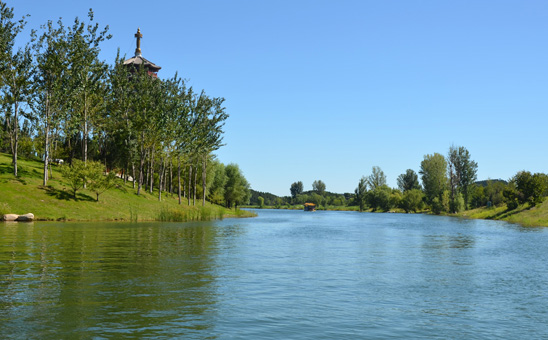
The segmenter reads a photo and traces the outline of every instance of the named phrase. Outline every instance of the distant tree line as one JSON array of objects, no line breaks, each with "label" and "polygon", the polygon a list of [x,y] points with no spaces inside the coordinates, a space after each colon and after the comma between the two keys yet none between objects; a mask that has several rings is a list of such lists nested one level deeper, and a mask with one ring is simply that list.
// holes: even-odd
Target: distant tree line
[{"label": "distant tree line", "polygon": [[[325,191],[325,183],[319,180],[313,182],[312,191],[304,192],[301,180],[290,185],[291,196],[279,197],[269,194],[261,193],[265,205],[274,205],[280,207],[284,205],[299,205],[308,202],[317,204],[320,209],[331,206],[356,206],[359,211],[388,211],[392,209],[401,209],[407,212],[413,212],[429,210],[436,214],[455,213],[474,208],[506,205],[511,210],[522,204],[527,204],[532,207],[542,202],[548,194],[548,175],[541,173],[531,173],[527,171],[521,171],[507,181],[501,180],[491,180],[477,181],[478,163],[472,160],[469,151],[463,146],[450,146],[446,157],[439,153],[425,155],[421,163],[419,173],[409,168],[397,178],[397,188],[389,187],[384,173],[380,167],[374,166],[368,176],[362,176],[353,194],[334,194]],[[258,201],[252,198],[252,204]]]},{"label": "distant tree line", "polygon": [[[223,127],[228,115],[223,104],[224,98],[210,97],[203,91],[196,91],[177,75],[165,80],[152,76],[144,67],[130,70],[119,53],[112,65],[99,59],[100,45],[110,38],[107,25],[101,29],[94,19],[92,10],[88,14],[88,23],[75,18],[73,25],[65,26],[60,18],[56,23],[49,21],[31,33],[30,39],[18,49],[15,44],[26,24],[26,17],[15,20],[13,10],[0,0],[0,151],[12,154],[13,176],[18,176],[18,157],[36,158],[43,161],[43,186],[47,185],[52,174],[51,163],[62,158],[74,172],[79,172],[75,160],[81,160],[84,168],[93,161],[104,165],[103,170],[114,170],[126,181],[132,181],[137,194],[156,191],[160,201],[163,193],[176,194],[180,202],[186,198],[189,204],[195,204],[199,198],[205,206],[206,198],[228,206],[235,206],[246,203],[249,196],[249,185],[237,165],[231,164],[225,166],[215,161],[213,153],[223,145]],[[88,182],[83,180],[81,185],[86,186]],[[71,176],[65,171],[66,178]]]}]

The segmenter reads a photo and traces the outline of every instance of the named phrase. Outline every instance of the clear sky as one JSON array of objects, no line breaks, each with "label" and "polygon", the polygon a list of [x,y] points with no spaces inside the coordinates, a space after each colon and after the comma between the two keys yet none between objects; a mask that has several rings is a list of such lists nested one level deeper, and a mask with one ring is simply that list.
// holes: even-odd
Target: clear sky
[{"label": "clear sky", "polygon": [[389,186],[395,187],[397,176],[409,168],[418,172],[423,156],[437,152],[446,155],[451,145],[465,146],[479,166],[478,179],[507,179],[520,170],[548,173],[548,1],[527,0],[457,1],[421,0],[258,1],[254,0],[151,1],[7,0],[19,16],[30,13],[28,28],[37,28],[47,21],[62,17],[66,26],[77,16],[85,20],[89,7],[93,8],[96,22],[109,26],[114,38],[102,45],[102,58],[112,64],[118,48],[129,57],[134,56],[136,31],[139,26],[144,37],[141,44],[143,56],[162,67],[159,76],[166,79],[177,72],[197,90],[205,89],[209,95],[226,98],[226,107],[230,117],[226,124],[225,145],[216,153],[222,163],[237,163],[255,190],[288,196],[291,183],[301,180],[308,191],[314,179],[325,181],[328,192],[353,192],[361,176],[370,174],[372,166],[380,166],[387,176]]}]

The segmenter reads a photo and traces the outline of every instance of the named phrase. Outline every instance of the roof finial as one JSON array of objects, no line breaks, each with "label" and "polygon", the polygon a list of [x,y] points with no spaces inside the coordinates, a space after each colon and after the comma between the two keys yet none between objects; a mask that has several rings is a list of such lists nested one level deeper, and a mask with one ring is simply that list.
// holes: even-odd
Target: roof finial
[{"label": "roof finial", "polygon": [[136,58],[137,56],[141,56],[140,40],[143,36],[140,31],[140,28],[138,28],[138,30],[135,36],[137,38],[136,43],[136,47],[135,54]]}]

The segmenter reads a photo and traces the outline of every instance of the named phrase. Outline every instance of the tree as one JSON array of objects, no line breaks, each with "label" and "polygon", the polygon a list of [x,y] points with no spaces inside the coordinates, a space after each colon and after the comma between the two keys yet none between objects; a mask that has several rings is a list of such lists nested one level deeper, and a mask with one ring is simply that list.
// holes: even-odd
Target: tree
[{"label": "tree", "polygon": [[98,203],[100,194],[117,186],[115,171],[111,171],[107,174],[105,174],[105,169],[104,165],[100,162],[96,161],[88,161],[85,170],[86,176],[86,181],[88,184],[88,188],[96,194],[96,200]]},{"label": "tree", "polygon": [[33,81],[34,86],[33,90],[34,92],[33,99],[30,103],[43,132],[43,157],[44,161],[43,186],[47,185],[48,177],[48,167],[50,159],[50,148],[52,131],[57,128],[62,118],[64,112],[68,110],[66,104],[68,100],[66,96],[67,72],[68,67],[66,60],[67,51],[66,46],[65,29],[60,19],[57,27],[54,27],[52,22],[48,21],[46,25],[42,26],[43,34],[37,38],[33,47],[36,60],[36,70]]},{"label": "tree", "polygon": [[258,197],[258,202],[259,208],[263,208],[264,206],[264,198],[261,196]]},{"label": "tree", "polygon": [[224,165],[218,161],[213,161],[212,167],[214,168],[214,175],[212,183],[210,187],[209,194],[209,198],[210,202],[217,204],[222,204],[225,202],[224,197],[225,183],[226,185],[227,178]]},{"label": "tree", "polygon": [[460,147],[450,146],[447,162],[448,166],[449,179],[451,194],[451,202],[455,201],[458,193],[461,193],[464,200],[464,208],[467,209],[468,207],[471,193],[471,189],[477,178],[477,170],[478,166],[476,162],[471,160],[470,152],[464,147]]},{"label": "tree", "polygon": [[414,170],[410,169],[407,169],[405,173],[400,175],[397,179],[397,183],[400,190],[404,193],[407,191],[415,189],[421,189],[417,174]]},{"label": "tree", "polygon": [[225,200],[227,208],[237,207],[238,205],[246,203],[250,197],[250,193],[249,184],[241,172],[239,168],[236,164],[229,164],[225,167],[225,171],[227,179],[225,186]]},{"label": "tree", "polygon": [[298,181],[291,184],[290,190],[292,198],[294,198],[294,199],[299,195],[303,193],[303,189],[304,190],[302,181]]},{"label": "tree", "polygon": [[392,192],[392,189],[386,185],[382,185],[370,190],[367,194],[367,202],[370,207],[375,211],[379,209],[386,211],[390,210],[391,206],[391,202],[390,200]]},{"label": "tree", "polygon": [[73,26],[69,28],[67,36],[68,60],[70,67],[68,71],[70,76],[67,90],[70,94],[70,105],[74,114],[72,124],[80,126],[82,137],[82,159],[86,164],[88,156],[88,142],[90,126],[94,121],[96,115],[104,110],[104,98],[106,95],[106,86],[105,82],[107,74],[107,65],[98,58],[100,50],[99,46],[102,41],[110,39],[111,35],[107,35],[108,29],[108,25],[102,31],[98,31],[99,27],[98,23],[92,25],[94,16],[91,8],[88,15],[90,23],[87,25],[76,18]]},{"label": "tree", "polygon": [[528,202],[532,206],[539,204],[544,200],[544,194],[548,187],[547,175],[540,173],[531,174],[529,171],[521,171],[516,174],[512,180],[518,192],[518,199],[519,203],[523,204]]},{"label": "tree", "polygon": [[324,182],[320,180],[317,180],[313,182],[312,187],[313,190],[319,192],[317,193],[323,196],[324,192],[325,194],[326,186]]},{"label": "tree", "polygon": [[406,213],[415,212],[420,209],[423,203],[423,199],[424,195],[422,191],[418,189],[411,189],[403,192],[403,197],[401,203],[401,208],[405,210]]},{"label": "tree", "polygon": [[432,204],[435,198],[438,198],[438,204],[442,199],[443,193],[447,187],[447,179],[446,175],[447,163],[444,157],[438,153],[431,155],[425,155],[423,160],[421,163],[421,168],[419,172],[421,176],[424,191],[426,197],[427,203]]},{"label": "tree", "polygon": [[359,206],[359,210],[360,212],[364,211],[366,206],[367,200],[367,180],[365,176],[364,177],[363,175],[358,184],[358,186],[355,190],[356,198],[355,196],[356,201]]},{"label": "tree", "polygon": [[14,168],[14,177],[18,176],[17,156],[19,137],[19,118],[21,102],[25,101],[31,86],[31,75],[33,71],[32,59],[30,46],[28,44],[14,52],[14,46],[16,37],[23,29],[26,23],[25,17],[18,21],[13,21],[13,8],[8,8],[5,3],[0,2],[0,88],[4,94],[2,97],[2,105],[5,109],[5,119],[10,133],[10,142],[12,154],[12,160]]},{"label": "tree", "polygon": [[377,166],[373,166],[371,175],[368,178],[368,184],[372,191],[378,187],[380,187],[386,185],[386,177],[384,173],[381,169],[381,168]]},{"label": "tree", "polygon": [[87,175],[85,163],[82,161],[75,159],[71,165],[66,164],[61,167],[61,172],[71,190],[74,199],[77,200],[76,192],[81,189],[84,187],[84,184],[87,180]]}]

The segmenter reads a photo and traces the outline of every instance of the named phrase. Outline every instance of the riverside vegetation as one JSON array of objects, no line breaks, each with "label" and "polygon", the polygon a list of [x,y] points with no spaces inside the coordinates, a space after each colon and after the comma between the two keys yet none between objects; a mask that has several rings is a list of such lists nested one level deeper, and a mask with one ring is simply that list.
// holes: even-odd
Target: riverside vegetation
[{"label": "riverside vegetation", "polygon": [[425,155],[418,174],[411,168],[397,178],[398,188],[391,188],[387,185],[386,176],[380,167],[374,165],[370,175],[361,177],[354,193],[337,194],[326,191],[326,184],[320,180],[314,181],[311,191],[304,192],[302,181],[294,182],[290,187],[291,196],[279,197],[268,193],[252,191],[251,203],[258,208],[268,207],[292,209],[302,209],[304,202],[310,202],[316,204],[320,210],[350,210],[380,212],[428,213],[458,216],[469,218],[502,220],[527,226],[548,226],[548,204],[544,201],[548,193],[548,175],[543,173],[532,173],[528,171],[520,171],[507,181],[499,180],[477,181],[477,163],[471,159],[471,155],[465,147],[450,146],[446,157],[438,153]]},{"label": "riverside vegetation", "polygon": [[51,175],[47,186],[41,186],[41,173],[42,163],[35,160],[20,159],[20,176],[16,178],[11,174],[12,168],[9,155],[0,154],[0,215],[7,213],[14,213],[21,214],[29,212],[33,212],[38,220],[87,221],[197,221],[235,217],[249,217],[255,215],[247,211],[238,209],[230,209],[207,202],[205,206],[199,205],[195,206],[185,200],[179,205],[177,195],[173,193],[166,193],[162,201],[158,201],[156,191],[152,193],[146,192],[136,195],[130,182],[124,183],[124,179],[116,178],[116,186],[104,192],[97,202],[95,192],[89,188],[77,190],[76,199],[66,180],[62,175],[59,166],[53,165]]},{"label": "riverside vegetation", "polygon": [[[38,219],[69,219],[192,220],[242,214],[236,208],[249,199],[249,185],[236,163],[225,165],[216,160],[214,152],[223,146],[224,123],[228,117],[221,97],[211,97],[204,91],[196,91],[176,74],[168,79],[162,79],[142,65],[130,64],[118,55],[111,65],[99,58],[101,44],[110,38],[107,25],[101,30],[90,9],[87,22],[76,18],[71,26],[65,26],[60,18],[56,23],[49,21],[31,33],[26,42],[20,42],[27,18],[14,19],[14,10],[0,0],[0,152],[9,153],[11,157],[0,156],[2,181],[0,200],[1,209],[27,210],[32,209]],[[141,55],[138,41],[136,57]],[[158,203],[152,203],[154,195]],[[196,207],[197,199],[201,207]]]}]

